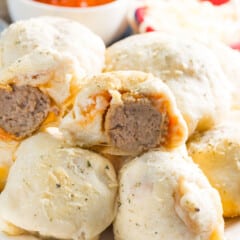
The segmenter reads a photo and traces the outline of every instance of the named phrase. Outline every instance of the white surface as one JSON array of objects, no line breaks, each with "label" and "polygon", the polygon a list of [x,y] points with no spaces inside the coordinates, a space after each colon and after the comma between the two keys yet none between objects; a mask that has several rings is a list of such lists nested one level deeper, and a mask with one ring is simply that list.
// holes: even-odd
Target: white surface
[{"label": "white surface", "polygon": [[95,7],[82,8],[72,7],[62,7],[54,6],[47,4],[38,3],[31,0],[8,0],[8,6],[10,15],[13,21],[31,18],[32,17],[42,16],[44,15],[64,17],[76,20],[85,25],[102,38],[107,45],[114,40],[120,37],[124,32],[127,26],[126,12],[127,8],[128,0],[118,0],[111,3]]},{"label": "white surface", "polygon": [[[226,223],[226,240],[239,240],[240,236],[240,219],[233,219],[235,220],[231,220]],[[38,240],[37,238],[31,237],[21,236],[23,237],[7,237],[0,233],[0,240]],[[109,230],[105,231],[100,239],[101,240],[114,240],[111,229],[107,229]]]}]

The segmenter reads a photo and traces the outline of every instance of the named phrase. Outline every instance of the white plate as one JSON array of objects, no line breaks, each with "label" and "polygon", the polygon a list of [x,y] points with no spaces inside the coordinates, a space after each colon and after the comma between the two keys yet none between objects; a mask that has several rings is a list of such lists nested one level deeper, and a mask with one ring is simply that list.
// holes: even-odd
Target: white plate
[{"label": "white plate", "polygon": [[[227,221],[226,226],[226,240],[239,240],[240,238],[240,219],[237,219],[233,220]],[[0,240],[38,240],[37,238],[33,237],[28,237],[24,236],[20,237],[8,237],[0,233]],[[108,230],[104,232],[100,239],[101,240],[114,240],[113,235],[111,229],[108,229]]]}]

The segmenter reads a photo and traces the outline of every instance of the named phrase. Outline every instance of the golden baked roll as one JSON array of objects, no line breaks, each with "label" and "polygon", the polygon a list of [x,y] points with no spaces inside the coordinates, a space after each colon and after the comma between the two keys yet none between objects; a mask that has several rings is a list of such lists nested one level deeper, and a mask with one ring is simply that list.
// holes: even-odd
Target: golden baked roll
[{"label": "golden baked roll", "polygon": [[156,32],[151,33],[141,34],[129,37],[114,44],[107,49],[106,56],[106,67],[105,71],[124,70],[138,70],[152,73],[161,79],[166,83],[173,93],[176,99],[177,105],[187,123],[190,135],[196,130],[203,130],[208,129],[222,119],[229,110],[231,102],[230,84],[222,70],[218,60],[215,55],[210,49],[196,41],[187,38]]},{"label": "golden baked roll", "polygon": [[117,182],[115,172],[110,162],[105,158],[95,153],[77,148],[66,147],[61,140],[56,139],[46,133],[40,133],[23,141],[16,152],[16,160],[10,171],[6,186],[0,196],[0,217],[1,219],[0,230],[11,235],[20,233],[24,231],[34,234],[38,234],[43,237],[53,237],[59,239],[95,240],[101,232],[111,224],[115,215],[115,203],[118,183]]},{"label": "golden baked roll", "polygon": [[193,159],[199,166],[203,171],[208,178],[213,187],[214,187],[219,191],[221,198],[225,217],[232,217],[240,215],[240,194],[239,190],[240,172],[240,164],[239,160],[240,152],[240,136],[239,119],[236,125],[233,120],[231,123],[222,125],[208,131],[199,134],[195,134],[188,142],[188,150]]},{"label": "golden baked roll", "polygon": [[82,77],[88,74],[100,73],[104,64],[104,57],[105,47],[103,42],[100,38],[85,27],[78,23],[67,19],[50,17],[40,17],[14,23],[2,33],[0,40],[0,105],[3,106],[0,111],[0,128],[3,133],[11,139],[21,139],[31,135],[40,128],[46,126],[50,123],[58,121],[60,116],[62,116],[68,107],[72,104],[75,93],[80,86]]},{"label": "golden baked roll", "polygon": [[150,149],[162,146],[169,148],[173,148],[185,142],[187,135],[187,130],[186,125],[176,105],[175,99],[167,86],[159,79],[150,74],[136,71],[119,71],[96,75],[87,79],[87,84],[80,89],[72,109],[61,122],[60,129],[67,140],[72,143],[84,147],[97,147],[100,152],[116,155],[132,155],[139,154]]},{"label": "golden baked roll", "polygon": [[240,108],[240,80],[239,82],[240,76],[240,56],[239,51],[234,50],[220,42],[214,41],[210,39],[206,38],[202,38],[200,36],[196,37],[197,42],[198,41],[202,41],[200,42],[203,43],[212,50],[217,58],[226,77],[231,84],[232,85],[231,89],[232,101],[232,109],[239,110]]},{"label": "golden baked roll", "polygon": [[154,151],[146,153],[130,162],[121,169],[119,179],[119,198],[117,216],[114,223],[114,232],[116,240],[144,240],[149,239],[153,240],[166,239],[191,240],[224,240],[224,222],[222,216],[222,208],[220,198],[217,191],[210,185],[207,179],[198,167],[187,155],[186,151],[176,149],[170,152],[164,151]]}]

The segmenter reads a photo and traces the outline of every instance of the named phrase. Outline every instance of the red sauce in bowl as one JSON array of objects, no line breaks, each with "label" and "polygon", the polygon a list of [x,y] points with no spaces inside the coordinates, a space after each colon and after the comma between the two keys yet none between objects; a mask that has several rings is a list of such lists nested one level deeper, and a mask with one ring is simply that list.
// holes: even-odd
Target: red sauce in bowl
[{"label": "red sauce in bowl", "polygon": [[49,4],[57,6],[70,7],[88,7],[101,5],[109,3],[114,1],[116,0],[34,0],[34,1],[42,3]]},{"label": "red sauce in bowl", "polygon": [[221,5],[226,3],[230,1],[228,0],[201,0],[204,1],[208,1],[212,3],[214,5]]}]

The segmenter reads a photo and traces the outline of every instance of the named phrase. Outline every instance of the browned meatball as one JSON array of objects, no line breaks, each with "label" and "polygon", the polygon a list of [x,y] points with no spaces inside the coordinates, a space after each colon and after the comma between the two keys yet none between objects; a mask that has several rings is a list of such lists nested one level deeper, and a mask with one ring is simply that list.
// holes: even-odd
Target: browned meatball
[{"label": "browned meatball", "polygon": [[115,105],[111,106],[107,113],[106,117],[105,128],[110,139],[111,144],[116,147],[122,150],[127,151],[134,151],[141,152],[158,146],[167,139],[168,129],[168,124],[169,122],[166,114],[161,113],[154,107],[149,99],[145,97],[135,98],[125,94],[123,97],[123,104]]},{"label": "browned meatball", "polygon": [[39,128],[43,121],[47,118],[50,108],[50,101],[49,97],[44,94],[37,88],[30,86],[17,86],[13,85],[10,90],[0,89],[0,127],[6,132],[18,138],[23,138],[30,135]]}]

